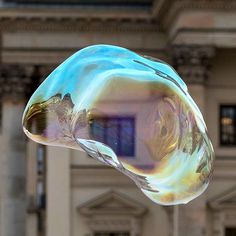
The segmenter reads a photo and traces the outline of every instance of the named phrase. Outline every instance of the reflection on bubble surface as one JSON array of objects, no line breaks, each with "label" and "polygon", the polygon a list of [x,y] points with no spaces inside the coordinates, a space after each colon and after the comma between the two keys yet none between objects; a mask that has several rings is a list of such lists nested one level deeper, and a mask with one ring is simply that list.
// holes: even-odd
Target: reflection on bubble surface
[{"label": "reflection on bubble surface", "polygon": [[211,143],[207,135],[205,123],[200,111],[188,93],[186,85],[171,66],[161,61],[143,57],[129,50],[119,47],[107,45],[96,45],[81,50],[73,55],[52,72],[48,77],[33,94],[26,107],[23,118],[23,124],[24,130],[28,137],[37,142],[48,145],[67,147],[86,151],[91,157],[116,168],[131,178],[144,193],[156,203],[167,205],[186,203],[198,196],[206,189],[213,169],[214,152]]}]

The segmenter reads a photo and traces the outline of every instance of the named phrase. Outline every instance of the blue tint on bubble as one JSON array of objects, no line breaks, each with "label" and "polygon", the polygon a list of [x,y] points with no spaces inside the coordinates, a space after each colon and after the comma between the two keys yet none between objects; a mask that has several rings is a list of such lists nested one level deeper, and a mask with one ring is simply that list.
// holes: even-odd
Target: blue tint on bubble
[{"label": "blue tint on bubble", "polygon": [[[213,168],[214,152],[208,136],[202,114],[193,100],[188,93],[187,86],[172,67],[160,60],[139,55],[124,48],[108,45],[96,45],[82,49],[70,57],[53,71],[33,94],[26,107],[23,118],[24,132],[34,141],[48,145],[61,146],[85,151],[92,157],[110,166],[114,167],[131,178],[144,193],[156,203],[167,205],[186,203],[201,194],[207,188]],[[104,133],[109,137],[103,138],[91,132],[93,125],[98,124],[100,119],[105,121],[107,117],[124,117],[131,117],[135,121],[134,128],[122,128],[120,123],[112,122],[105,123],[97,131]],[[117,146],[117,137],[125,141],[123,154]],[[127,149],[133,146],[135,150],[131,152]]]}]

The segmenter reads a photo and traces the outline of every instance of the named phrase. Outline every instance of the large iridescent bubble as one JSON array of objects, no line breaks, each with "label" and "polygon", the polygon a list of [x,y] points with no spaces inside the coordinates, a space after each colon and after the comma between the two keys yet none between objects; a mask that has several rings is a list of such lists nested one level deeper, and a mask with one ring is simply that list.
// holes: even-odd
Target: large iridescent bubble
[{"label": "large iridescent bubble", "polygon": [[214,158],[213,149],[207,133],[205,124],[201,113],[189,94],[185,84],[172,67],[162,61],[142,56],[123,48],[109,45],[96,45],[82,49],[70,57],[52,72],[33,94],[26,107],[23,117],[23,125],[26,135],[36,142],[48,145],[60,146],[83,150],[90,156],[110,166],[114,167],[131,178],[144,193],[154,202],[164,205],[170,205],[186,203],[198,196],[207,188],[212,171]]}]

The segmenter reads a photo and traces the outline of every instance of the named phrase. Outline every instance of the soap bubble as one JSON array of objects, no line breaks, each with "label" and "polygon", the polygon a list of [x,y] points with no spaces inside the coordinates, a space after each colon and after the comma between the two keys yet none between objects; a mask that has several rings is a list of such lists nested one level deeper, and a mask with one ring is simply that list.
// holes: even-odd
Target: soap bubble
[{"label": "soap bubble", "polygon": [[207,187],[212,173],[214,156],[213,149],[207,133],[205,124],[200,111],[188,93],[187,87],[172,67],[162,61],[148,57],[142,56],[121,47],[106,45],[96,45],[85,48],[74,54],[53,71],[34,93],[27,104],[23,117],[23,125],[26,135],[36,142],[47,145],[67,147],[75,149],[84,150],[89,156],[117,169],[131,178],[142,191],[154,202],[164,205],[172,205],[186,203],[200,195]]}]

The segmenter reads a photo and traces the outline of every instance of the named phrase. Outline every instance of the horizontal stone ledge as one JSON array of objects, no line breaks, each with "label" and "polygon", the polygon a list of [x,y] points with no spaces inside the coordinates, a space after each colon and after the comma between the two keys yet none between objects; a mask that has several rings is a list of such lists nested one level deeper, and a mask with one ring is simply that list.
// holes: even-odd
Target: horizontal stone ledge
[{"label": "horizontal stone ledge", "polygon": [[179,44],[188,46],[189,45],[194,45],[192,44],[199,46],[210,45],[214,47],[236,47],[236,30],[234,29],[221,29],[216,30],[208,29],[180,29],[170,38],[170,42],[174,45],[179,45]]},{"label": "horizontal stone ledge", "polygon": [[74,166],[71,171],[71,186],[74,187],[115,187],[113,186],[120,187],[132,187],[137,188],[133,181],[128,177],[116,170],[112,168],[103,166],[99,166],[92,168],[87,167],[75,168],[75,166]]},{"label": "horizontal stone ledge", "polygon": [[152,19],[150,13],[148,9],[127,8],[122,8],[122,12],[119,7],[117,8],[110,8],[86,7],[75,7],[77,6],[69,7],[60,7],[56,6],[52,7],[45,6],[45,7],[41,6],[40,8],[36,6],[35,7],[31,6],[32,7],[8,7],[0,8],[0,19],[14,19],[12,20],[19,19],[40,19],[44,20],[51,19],[57,19],[55,20],[66,19],[113,19],[117,20],[124,19],[139,19],[148,20]]}]

